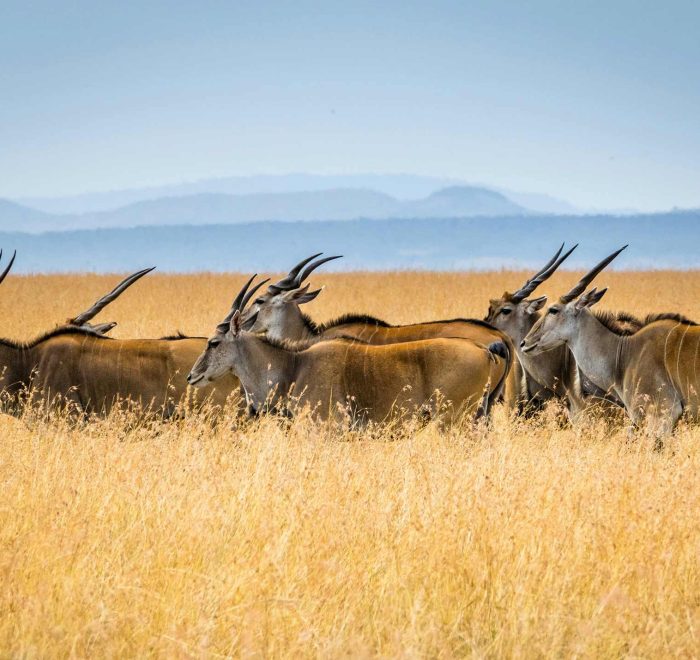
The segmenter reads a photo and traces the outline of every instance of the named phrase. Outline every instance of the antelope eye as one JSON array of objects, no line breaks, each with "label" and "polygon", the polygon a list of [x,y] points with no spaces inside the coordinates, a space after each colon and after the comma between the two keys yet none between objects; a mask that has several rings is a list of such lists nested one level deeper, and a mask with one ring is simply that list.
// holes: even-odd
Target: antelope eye
[{"label": "antelope eye", "polygon": [[559,313],[559,309],[555,308],[550,308],[548,312],[549,314],[554,315],[558,314]]},{"label": "antelope eye", "polygon": [[217,346],[221,343],[221,340],[219,339],[210,339],[208,343],[209,348],[213,348]]},{"label": "antelope eye", "polygon": [[258,305],[262,305],[266,302],[265,301],[263,298],[259,298],[254,301],[254,304]]},{"label": "antelope eye", "polygon": [[501,314],[504,315],[509,315],[512,311],[512,309],[508,308],[504,308],[501,310]]}]

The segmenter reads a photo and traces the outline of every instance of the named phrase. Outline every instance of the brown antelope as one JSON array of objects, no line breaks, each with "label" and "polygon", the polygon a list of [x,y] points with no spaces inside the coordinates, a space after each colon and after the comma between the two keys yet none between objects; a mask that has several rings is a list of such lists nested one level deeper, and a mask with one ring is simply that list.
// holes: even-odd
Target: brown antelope
[{"label": "brown antelope", "polygon": [[[484,321],[473,319],[454,319],[395,326],[371,316],[353,314],[345,315],[324,324],[316,324],[302,311],[299,306],[316,298],[322,290],[309,291],[309,284],[303,284],[312,271],[322,264],[339,257],[328,257],[309,263],[320,254],[316,254],[296,265],[285,278],[274,284],[268,286],[267,292],[255,299],[244,315],[243,327],[252,332],[263,333],[272,340],[288,340],[315,342],[339,338],[352,338],[374,345],[383,345],[439,338],[465,338],[487,346],[500,341],[506,346],[507,371],[510,371],[514,349],[507,335]],[[496,401],[502,393],[502,386],[495,394],[490,404]]]},{"label": "brown antelope", "polygon": [[[7,393],[13,411],[17,411],[23,392],[31,391],[33,401],[42,401],[46,404],[64,406],[76,412],[104,414],[115,405],[134,404],[141,409],[167,417],[172,416],[187,393],[186,375],[206,345],[206,338],[181,336],[159,339],[112,339],[89,327],[65,325],[26,344],[0,338],[0,387]],[[218,409],[222,408],[230,394],[239,390],[238,380],[230,373],[214,387],[209,387],[197,397],[197,402],[208,400]]]},{"label": "brown antelope", "polygon": [[[521,343],[541,316],[541,310],[547,301],[547,297],[528,298],[532,293],[555,272],[577,247],[576,244],[562,256],[563,243],[550,261],[514,293],[506,292],[499,298],[491,300],[486,321],[508,334],[516,348],[518,360],[514,364],[508,387],[516,393],[513,399],[521,412],[531,412],[541,408],[546,401],[555,398],[563,401],[572,420],[593,403],[601,403],[606,400],[617,405],[621,405],[618,401],[599,388],[580,372],[571,353],[564,345],[536,356],[521,352]],[[642,326],[642,322],[630,314],[618,313],[614,316],[604,313],[610,327],[620,335],[632,334]]]},{"label": "brown antelope", "polygon": [[[571,350],[579,367],[596,386],[605,391],[613,392],[621,401],[635,426],[646,426],[657,438],[659,447],[662,438],[671,433],[684,411],[697,420],[700,416],[698,357],[700,349],[700,326],[679,315],[664,314],[647,317],[644,326],[632,335],[621,336],[610,329],[605,320],[589,311],[603,296],[608,289],[584,291],[601,268],[597,268],[587,275],[570,291],[559,299],[535,325],[524,341],[522,349],[525,353],[535,355],[565,345]],[[618,252],[601,263],[609,263]]]},{"label": "brown antelope", "polygon": [[321,419],[351,419],[356,422],[373,421],[378,422],[417,413],[431,416],[443,410],[441,402],[445,403],[445,421],[452,422],[464,414],[485,413],[493,393],[508,374],[507,348],[504,342],[495,342],[488,348],[468,339],[444,338],[379,345],[368,344],[353,338],[338,338],[317,342],[280,340],[243,330],[242,306],[234,306],[210,340],[188,376],[189,383],[201,388],[233,371],[241,381],[250,409],[254,412],[269,409],[290,412],[294,406],[310,407]]},{"label": "brown antelope", "polygon": [[[112,339],[88,329],[63,326],[24,345],[0,339],[0,364],[6,365],[3,381],[6,390],[13,394],[28,389],[33,390],[34,398],[52,405],[57,404],[85,413],[106,414],[114,405],[135,404],[141,409],[170,417],[175,413],[187,390],[186,374],[206,344],[205,338],[190,337],[155,339]],[[230,377],[205,393],[214,405],[223,406],[229,394],[239,388],[236,378]]]}]

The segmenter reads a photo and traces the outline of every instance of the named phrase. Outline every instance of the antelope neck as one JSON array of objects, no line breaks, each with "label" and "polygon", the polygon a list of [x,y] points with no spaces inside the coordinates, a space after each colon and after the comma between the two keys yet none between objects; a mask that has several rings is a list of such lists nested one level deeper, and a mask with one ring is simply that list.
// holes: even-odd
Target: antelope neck
[{"label": "antelope neck", "polygon": [[291,305],[289,311],[283,315],[281,323],[277,324],[277,328],[272,328],[266,333],[272,338],[278,340],[290,339],[295,341],[312,339],[316,336],[313,331],[308,325],[304,316],[297,305]]},{"label": "antelope neck", "polygon": [[290,385],[290,380],[296,360],[296,354],[266,341],[250,333],[244,333],[237,341],[236,352],[233,368],[234,373],[240,380],[247,395],[252,398],[257,408],[265,402],[276,387],[276,396],[285,395]]},{"label": "antelope neck", "polygon": [[605,391],[610,391],[617,383],[617,374],[621,367],[622,351],[624,342],[622,338],[607,328],[588,310],[582,310],[579,322],[579,329],[569,346],[581,371],[598,387]]}]

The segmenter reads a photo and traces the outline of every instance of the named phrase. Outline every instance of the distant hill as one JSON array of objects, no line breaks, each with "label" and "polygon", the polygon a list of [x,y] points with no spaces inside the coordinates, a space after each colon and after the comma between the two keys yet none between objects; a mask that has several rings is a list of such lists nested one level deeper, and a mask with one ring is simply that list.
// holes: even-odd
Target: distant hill
[{"label": "distant hill", "polygon": [[50,272],[73,271],[123,272],[157,264],[159,271],[221,271],[264,272],[285,270],[293,261],[314,252],[345,255],[344,259],[328,265],[328,269],[404,269],[481,270],[505,267],[538,268],[562,241],[581,244],[567,264],[568,269],[590,267],[609,251],[628,242],[630,247],[615,264],[616,269],[700,268],[700,210],[690,211],[625,217],[605,216],[500,216],[481,218],[362,220],[303,222],[266,222],[205,226],[145,227],[36,234],[0,232],[0,248],[18,250],[15,272]]},{"label": "distant hill", "polygon": [[100,192],[58,197],[32,197],[16,200],[18,203],[50,213],[88,213],[113,210],[133,203],[167,197],[179,197],[204,194],[245,195],[264,194],[276,194],[343,189],[375,190],[400,200],[423,198],[442,188],[465,183],[449,177],[433,177],[401,174],[393,175],[360,174],[354,175],[320,175],[299,173],[295,174],[222,177],[182,183],[137,189]]},{"label": "distant hill", "polygon": [[[593,214],[589,211],[578,208],[566,201],[545,194],[521,192],[498,188],[492,189],[503,194],[511,201],[530,210],[534,213],[562,215],[572,215]],[[602,210],[598,213],[604,213]]]},{"label": "distant hill", "polygon": [[402,218],[455,217],[484,216],[528,213],[527,209],[512,202],[500,193],[472,186],[454,186],[437,191],[422,199],[411,201],[402,200],[372,190],[356,189],[334,189],[308,192],[238,195],[206,193],[136,202],[112,211],[78,214],[50,215],[9,202],[0,207],[0,230],[44,231],[170,225],[228,224],[267,221],[305,221]]},{"label": "distant hill", "polygon": [[[30,197],[13,200],[20,204],[52,214],[78,214],[111,211],[134,203],[168,197],[180,197],[205,194],[242,195],[263,194],[278,194],[345,189],[362,190],[373,190],[403,201],[422,199],[441,189],[456,186],[470,186],[468,182],[456,178],[398,174],[375,174],[321,175],[300,173],[296,174],[241,176],[215,178],[183,183],[136,189],[109,191],[57,197]],[[480,184],[473,186],[502,193],[513,202],[532,211],[546,213],[575,213],[580,212],[566,202],[547,195],[509,191]]]},{"label": "distant hill", "polygon": [[368,190],[342,190],[335,190],[292,193],[242,195],[202,194],[179,197],[170,197],[136,203],[113,211],[75,216],[76,220],[86,227],[118,227],[183,224],[222,224],[271,220],[288,221],[345,220],[365,217],[370,218],[391,216],[397,207],[397,200],[386,195]]},{"label": "distant hill", "polygon": [[440,190],[421,200],[402,203],[400,211],[396,214],[402,217],[440,217],[444,218],[451,217],[510,215],[527,213],[527,209],[511,201],[503,194],[482,188],[470,186],[455,186]]},{"label": "distant hill", "polygon": [[47,231],[56,228],[58,223],[56,217],[31,208],[26,207],[8,200],[0,199],[0,231],[15,230],[34,232]]}]

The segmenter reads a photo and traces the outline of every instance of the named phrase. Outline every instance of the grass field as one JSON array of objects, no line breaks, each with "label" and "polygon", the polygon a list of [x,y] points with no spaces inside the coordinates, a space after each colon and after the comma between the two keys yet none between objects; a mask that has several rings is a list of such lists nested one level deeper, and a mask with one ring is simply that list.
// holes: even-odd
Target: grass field
[{"label": "grass field", "polygon": [[[491,430],[441,432],[432,425],[400,432],[335,435],[326,427],[302,419],[285,426],[273,419],[236,424],[232,417],[215,428],[196,415],[173,423],[137,423],[125,413],[73,427],[65,419],[0,418],[0,657],[428,656],[531,657],[691,657],[700,654],[700,432],[683,424],[663,453],[653,453],[645,442],[629,443],[623,429],[595,419],[578,429],[560,428],[553,408],[531,422],[516,421],[497,409]],[[373,313],[393,322],[485,315],[489,299],[522,283],[524,273],[446,274],[391,273],[314,276],[328,288],[307,310],[318,321],[349,311]],[[206,336],[225,313],[244,277],[200,274],[191,276],[147,276],[99,318],[119,321],[115,337],[157,336],[178,330]],[[1,335],[24,340],[83,310],[117,281],[115,276],[10,276],[0,289]],[[700,320],[700,273],[605,273],[598,280],[611,289],[602,306],[638,313],[675,310]],[[556,295],[569,288],[576,275],[561,272],[541,289]]]}]

